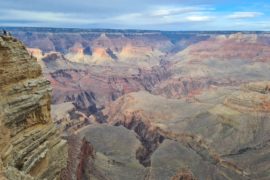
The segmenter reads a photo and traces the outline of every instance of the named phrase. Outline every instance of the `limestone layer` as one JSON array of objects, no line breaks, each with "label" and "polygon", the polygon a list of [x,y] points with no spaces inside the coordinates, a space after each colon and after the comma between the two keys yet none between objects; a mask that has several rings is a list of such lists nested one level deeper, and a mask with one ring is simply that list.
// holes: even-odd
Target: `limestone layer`
[{"label": "limestone layer", "polygon": [[50,82],[42,77],[41,68],[33,57],[29,55],[24,45],[13,37],[0,36],[0,179],[57,179],[61,170],[66,166],[67,148],[66,141],[62,140],[52,121],[50,113],[51,93]]}]

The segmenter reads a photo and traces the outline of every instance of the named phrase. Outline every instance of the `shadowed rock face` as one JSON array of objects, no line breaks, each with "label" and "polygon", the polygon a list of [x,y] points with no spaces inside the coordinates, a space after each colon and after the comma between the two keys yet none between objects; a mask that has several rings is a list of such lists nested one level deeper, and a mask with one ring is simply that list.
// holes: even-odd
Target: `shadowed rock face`
[{"label": "shadowed rock face", "polygon": [[[57,124],[63,131],[63,135],[68,139],[69,149],[69,159],[68,166],[61,173],[62,179],[143,179],[147,180],[182,179],[256,179],[269,180],[269,143],[270,128],[269,119],[269,86],[270,68],[268,60],[270,56],[269,45],[269,33],[257,33],[205,32],[190,33],[184,32],[122,31],[99,30],[91,31],[56,29],[16,29],[12,32],[30,47],[29,51],[37,57],[45,75],[51,82],[53,89],[53,116]],[[31,31],[30,35],[24,31]]]},{"label": "shadowed rock face", "polygon": [[[146,169],[137,161],[136,156],[136,151],[140,148],[141,144],[139,140],[136,138],[136,134],[122,127],[115,127],[107,125],[91,125],[93,126],[86,127],[80,130],[76,135],[72,136],[69,140],[70,150],[69,154],[70,160],[68,167],[63,173],[64,174],[63,179],[105,179],[103,180],[116,179],[122,180],[129,179],[143,179],[146,174]],[[73,149],[76,148],[77,150]]]},{"label": "shadowed rock face", "polygon": [[0,39],[0,112],[0,164],[0,179],[2,179],[1,175],[9,179],[53,179],[59,177],[61,169],[66,166],[67,156],[67,150],[66,141],[61,140],[60,136],[52,121],[50,113],[51,97],[50,95],[51,89],[49,81],[43,78],[40,67],[34,58],[29,55],[24,45],[13,37],[1,36]]}]

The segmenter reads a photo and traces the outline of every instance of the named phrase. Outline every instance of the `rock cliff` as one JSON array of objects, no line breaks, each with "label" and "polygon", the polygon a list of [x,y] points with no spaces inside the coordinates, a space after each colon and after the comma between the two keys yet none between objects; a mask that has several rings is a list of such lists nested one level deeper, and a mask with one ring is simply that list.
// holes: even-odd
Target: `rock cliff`
[{"label": "rock cliff", "polygon": [[270,97],[268,93],[269,91],[269,81],[265,81],[261,82],[255,82],[244,85],[240,91],[236,92],[230,96],[226,98],[224,104],[232,108],[242,111],[265,112],[270,112]]},{"label": "rock cliff", "polygon": [[52,121],[50,112],[51,98],[51,89],[49,81],[43,78],[41,68],[38,64],[36,59],[29,54],[23,44],[15,38],[7,36],[0,36],[0,179],[4,178],[9,179],[57,179],[62,168],[66,167],[67,150],[66,141],[61,139],[57,130]]},{"label": "rock cliff", "polygon": [[146,170],[139,162],[136,158],[136,151],[141,147],[141,143],[136,137],[135,133],[122,127],[116,127],[108,125],[103,125],[97,124],[91,126],[85,127],[78,131],[74,136],[70,136],[68,140],[69,142],[69,160],[68,167],[62,172],[62,179],[69,180],[93,179],[98,180],[140,180],[145,179],[146,174]]}]

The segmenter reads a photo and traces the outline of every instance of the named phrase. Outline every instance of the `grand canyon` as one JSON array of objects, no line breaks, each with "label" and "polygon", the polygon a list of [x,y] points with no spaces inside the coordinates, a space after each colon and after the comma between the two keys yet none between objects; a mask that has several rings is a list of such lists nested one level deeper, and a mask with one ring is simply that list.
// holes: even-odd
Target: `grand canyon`
[{"label": "grand canyon", "polygon": [[0,36],[0,179],[15,179],[112,180],[253,180],[270,180],[270,32],[242,31],[159,31],[131,30],[40,28],[6,28],[12,36]]}]

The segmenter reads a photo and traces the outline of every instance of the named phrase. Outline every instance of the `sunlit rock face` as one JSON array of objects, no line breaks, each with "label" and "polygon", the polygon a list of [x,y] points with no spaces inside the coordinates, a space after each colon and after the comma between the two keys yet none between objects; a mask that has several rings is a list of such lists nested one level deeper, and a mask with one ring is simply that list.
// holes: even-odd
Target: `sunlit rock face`
[{"label": "sunlit rock face", "polygon": [[50,112],[51,100],[51,89],[49,81],[44,78],[42,74],[41,68],[38,64],[36,59],[28,53],[24,45],[19,41],[13,37],[1,36],[0,41],[0,108],[0,158],[1,174],[8,179],[50,179],[59,178],[60,171],[66,166],[67,158],[67,150],[66,141],[62,140],[52,121]]},{"label": "sunlit rock face", "polygon": [[222,60],[236,60],[234,59],[249,61],[267,61],[269,56],[270,52],[269,44],[263,42],[262,37],[258,35],[254,34],[243,34],[239,33],[237,34],[233,34],[229,36],[226,36],[222,38],[219,36],[208,39],[210,40],[200,42],[189,47],[184,51],[177,54],[178,58],[187,58],[191,61],[200,61],[212,59],[213,60],[217,59]]}]

